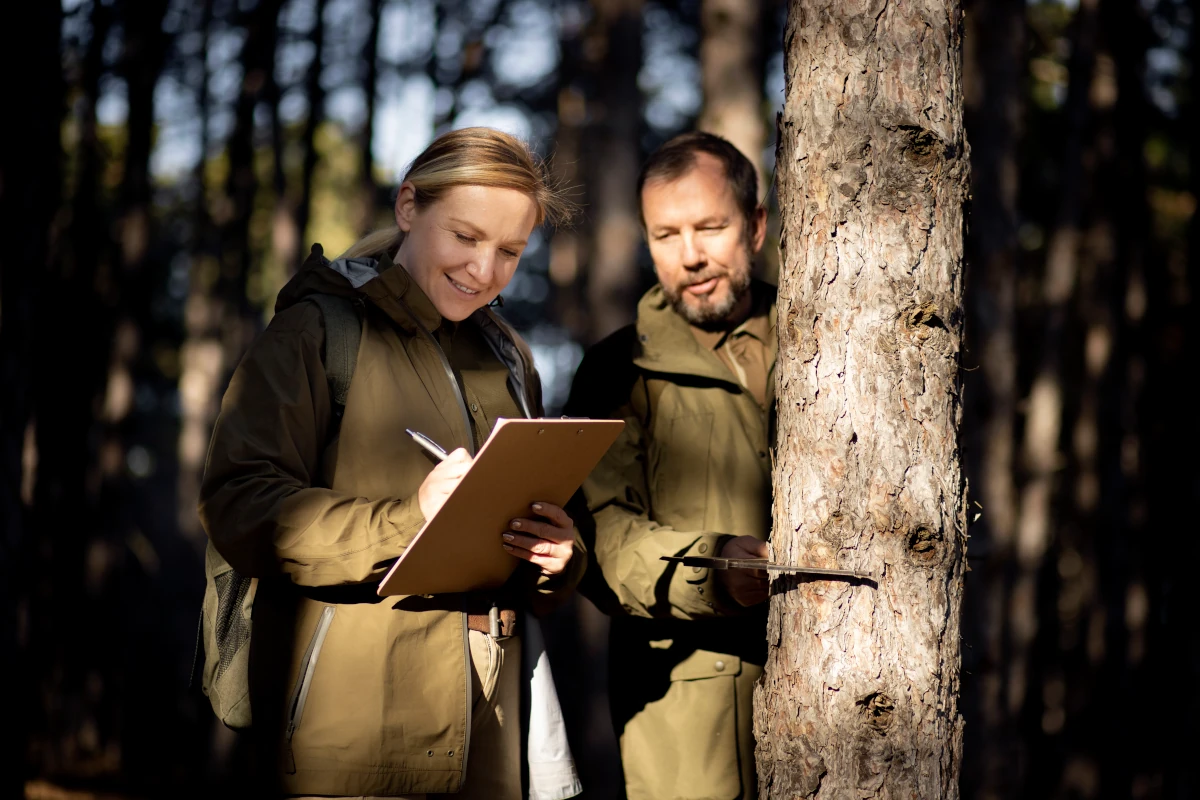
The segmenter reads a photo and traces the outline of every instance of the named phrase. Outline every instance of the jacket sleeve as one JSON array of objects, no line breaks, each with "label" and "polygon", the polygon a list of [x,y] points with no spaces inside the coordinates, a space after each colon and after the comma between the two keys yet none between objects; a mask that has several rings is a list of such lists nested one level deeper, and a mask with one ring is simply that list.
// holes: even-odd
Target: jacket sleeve
[{"label": "jacket sleeve", "polygon": [[416,497],[367,499],[319,487],[321,454],[327,444],[332,412],[329,388],[321,356],[324,336],[319,309],[312,303],[302,303],[278,313],[239,365],[225,394],[212,438],[200,495],[199,515],[205,530],[218,551],[236,571],[252,578],[284,573],[297,585],[322,586],[378,580],[404,551],[424,522]]},{"label": "jacket sleeve", "polygon": [[597,591],[594,578],[583,589],[602,609],[615,603],[626,614],[645,617],[706,618],[741,614],[748,610],[729,599],[716,580],[716,571],[661,561],[662,556],[717,556],[730,534],[679,530],[652,521],[650,514],[646,451],[646,432],[640,417],[628,405],[619,412],[627,426],[583,486],[594,529],[593,557],[608,591]]}]

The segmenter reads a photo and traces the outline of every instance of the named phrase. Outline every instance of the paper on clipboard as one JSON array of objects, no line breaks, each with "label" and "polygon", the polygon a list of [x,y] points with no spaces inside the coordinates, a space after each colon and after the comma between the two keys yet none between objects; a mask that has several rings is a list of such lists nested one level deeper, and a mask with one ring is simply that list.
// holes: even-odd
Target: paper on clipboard
[{"label": "paper on clipboard", "polygon": [[387,574],[377,590],[380,596],[450,593],[500,587],[520,562],[501,547],[501,536],[513,518],[531,516],[530,505],[537,500],[563,506],[611,446],[623,428],[624,421],[569,419],[501,419],[496,425],[464,477],[432,519],[428,521]]}]

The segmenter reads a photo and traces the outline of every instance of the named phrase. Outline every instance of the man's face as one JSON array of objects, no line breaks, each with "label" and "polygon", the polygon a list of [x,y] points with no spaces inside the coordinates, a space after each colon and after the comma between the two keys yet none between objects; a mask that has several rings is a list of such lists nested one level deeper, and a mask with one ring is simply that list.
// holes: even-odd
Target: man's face
[{"label": "man's face", "polygon": [[697,153],[692,168],[676,179],[647,180],[642,192],[642,204],[649,249],[658,279],[675,311],[696,326],[716,326],[748,311],[752,258],[762,247],[765,234],[765,211],[760,208],[749,223],[741,213],[721,162],[707,153]]}]

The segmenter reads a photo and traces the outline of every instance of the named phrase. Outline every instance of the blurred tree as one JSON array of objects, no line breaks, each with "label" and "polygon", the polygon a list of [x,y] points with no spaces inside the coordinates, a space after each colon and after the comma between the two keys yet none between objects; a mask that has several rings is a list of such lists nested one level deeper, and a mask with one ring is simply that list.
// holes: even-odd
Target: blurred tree
[{"label": "blurred tree", "polygon": [[[68,215],[41,292],[34,340],[33,407],[37,467],[30,521],[34,538],[25,567],[29,588],[28,648],[30,673],[36,678],[36,715],[29,727],[32,760],[43,773],[111,772],[115,767],[110,729],[98,726],[99,706],[108,699],[87,686],[96,680],[80,630],[80,610],[90,608],[86,564],[103,467],[96,462],[95,419],[98,406],[107,411],[117,405],[117,398],[106,398],[103,391],[112,331],[111,312],[99,287],[112,253],[107,221],[102,217],[103,177],[108,160],[96,113],[102,78],[108,73],[103,50],[114,22],[115,9],[98,2],[87,7],[83,52],[77,56],[69,93],[75,111],[69,121],[75,146],[70,165]],[[62,118],[53,114],[55,128]]]},{"label": "blurred tree", "polygon": [[328,0],[316,0],[315,11],[316,20],[311,38],[314,48],[305,83],[308,111],[301,138],[302,153],[300,190],[295,205],[294,239],[284,263],[290,276],[306,253],[302,251],[311,210],[313,178],[318,156],[315,139],[319,123],[325,118],[325,92],[321,82],[325,36],[325,11]]},{"label": "blurred tree", "polygon": [[985,798],[1011,798],[1020,786],[1016,718],[1009,710],[1005,692],[1006,664],[1006,626],[1014,550],[1014,457],[1017,405],[1016,285],[1019,251],[1017,236],[1018,218],[1019,143],[1024,102],[1025,4],[1022,0],[975,0],[966,4],[964,45],[965,121],[971,135],[972,195],[969,234],[967,238],[966,325],[968,370],[964,374],[964,454],[971,490],[971,553],[976,575],[966,582],[964,604],[965,638],[975,643],[964,655],[964,715],[974,722],[967,726],[963,777],[964,795]]},{"label": "blurred tree", "polygon": [[[587,31],[580,5],[575,5],[573,14],[563,14],[560,33],[561,62],[557,73],[556,122],[552,167],[554,180],[561,186],[582,188],[582,175],[584,168],[584,139],[588,116],[588,102],[586,92],[588,61],[586,57]],[[589,208],[578,225],[555,231],[550,246],[549,276],[554,288],[553,308],[555,319],[578,341],[587,341],[589,328],[588,312],[582,275],[586,254],[583,249],[591,216]]]},{"label": "blurred tree", "polygon": [[379,86],[379,67],[378,42],[383,0],[369,0],[369,29],[363,54],[364,73],[362,81],[365,104],[364,119],[359,142],[359,155],[361,174],[360,210],[357,231],[360,235],[374,229],[380,201],[381,187],[376,179],[374,168],[373,147]]},{"label": "blurred tree", "polygon": [[768,624],[768,660],[754,710],[760,792],[762,798],[877,796],[957,798],[963,722],[958,712],[961,601],[966,539],[965,486],[959,463],[959,357],[963,327],[962,238],[969,165],[962,119],[960,9],[956,1],[916,7],[879,2],[851,7],[791,0],[786,33],[787,83],[778,154],[784,261],[779,298],[778,423],[772,551],[784,563],[855,567],[873,572],[878,586],[784,578],[775,580]]},{"label": "blurred tree", "polygon": [[254,258],[251,240],[251,224],[260,186],[256,158],[256,110],[270,99],[276,66],[276,54],[279,35],[279,13],[284,0],[258,0],[243,19],[245,31],[241,52],[241,82],[234,109],[234,126],[227,143],[228,174],[218,211],[214,216],[220,233],[219,268],[215,289],[222,306],[217,322],[222,331],[226,365],[232,365],[241,356],[258,328],[247,299],[247,281]]},{"label": "blurred tree", "polygon": [[597,341],[633,320],[639,286],[637,256],[641,233],[636,207],[635,186],[640,164],[640,144],[642,100],[637,77],[642,64],[642,0],[592,0],[592,23],[585,34],[584,53],[589,73],[588,123],[583,132],[584,171],[591,236],[582,275],[588,307],[588,341]]},{"label": "blurred tree", "polygon": [[[208,133],[210,106],[206,49],[199,52],[201,83],[198,91],[202,154],[196,177],[199,183],[195,244],[184,311],[185,339],[181,347],[179,389],[182,420],[178,447],[180,500],[179,523],[182,531],[198,543],[203,540],[195,505],[212,423],[216,416],[225,382],[258,328],[247,295],[247,281],[252,261],[250,227],[259,187],[255,161],[255,110],[275,94],[275,58],[281,0],[260,0],[244,17],[245,33],[241,51],[241,81],[234,108],[234,125],[221,158],[229,166],[226,179],[209,210]],[[273,133],[271,155],[276,168],[276,190],[280,191],[278,166],[283,157],[281,135]],[[213,17],[212,5],[206,4],[199,33],[207,40]]]},{"label": "blurred tree", "polygon": [[223,368],[223,353],[219,336],[219,313],[213,293],[220,267],[217,258],[217,233],[209,210],[208,179],[210,139],[210,71],[208,63],[215,0],[203,0],[196,31],[199,43],[195,53],[197,84],[195,91],[198,122],[198,157],[191,177],[196,193],[191,230],[189,289],[183,315],[185,339],[179,351],[180,372],[179,383],[180,429],[177,447],[179,508],[177,518],[178,529],[198,546],[204,541],[196,509],[204,458],[212,425],[216,417]]},{"label": "blurred tree", "polygon": [[[1196,424],[1195,394],[1191,384],[1200,339],[1200,214],[1196,211],[1200,193],[1200,63],[1200,27],[1193,3],[1188,6],[1192,16],[1186,53],[1190,79],[1182,105],[1182,141],[1176,147],[1189,158],[1182,189],[1175,196],[1175,206],[1190,207],[1187,222],[1179,237],[1185,244],[1185,255],[1170,251],[1151,280],[1149,313],[1159,324],[1150,348],[1152,369],[1147,391],[1162,402],[1161,412],[1145,422],[1148,433],[1145,458],[1150,470],[1150,507],[1156,510],[1154,531],[1170,532],[1164,546],[1156,550],[1160,566],[1164,647],[1170,667],[1164,682],[1168,687],[1200,685],[1200,638],[1194,633],[1200,607],[1193,586],[1193,566],[1200,562],[1200,537],[1195,536],[1194,509],[1200,499],[1200,462],[1194,456],[1200,449],[1200,425]],[[1186,736],[1176,736],[1163,753],[1169,764],[1186,765],[1167,770],[1163,797],[1200,797],[1200,776],[1191,766],[1191,749]],[[1200,693],[1189,692],[1160,705],[1167,730],[1176,730],[1177,714],[1187,719],[1200,718]]]},{"label": "blurred tree", "polygon": [[740,149],[756,166],[761,194],[766,191],[762,162],[762,155],[767,143],[767,125],[763,89],[765,62],[762,33],[772,4],[764,0],[745,2],[741,0],[703,0],[701,7],[702,37],[700,45],[701,80],[704,100],[697,128],[721,135]]},{"label": "blurred tree", "polygon": [[59,3],[45,3],[26,9],[10,3],[0,15],[9,30],[20,30],[25,48],[6,48],[2,63],[6,76],[24,76],[9,83],[7,99],[20,114],[20,123],[8,126],[5,145],[0,152],[0,218],[10,235],[0,255],[0,529],[0,655],[12,686],[25,688],[13,693],[0,738],[0,750],[7,755],[0,779],[0,796],[21,797],[27,769],[24,763],[37,693],[27,690],[38,685],[37,665],[46,663],[31,650],[30,572],[38,557],[31,511],[37,464],[34,374],[36,359],[52,355],[39,340],[46,321],[46,290],[56,243],[52,241],[52,227],[61,201],[62,161],[61,127],[65,111],[60,39],[63,14]]},{"label": "blurred tree", "polygon": [[1033,369],[1020,452],[1020,475],[1016,545],[1016,571],[1008,613],[1010,648],[1006,662],[1012,681],[1007,688],[1011,711],[1039,701],[1029,686],[1029,662],[1038,632],[1038,580],[1054,528],[1054,495],[1057,473],[1062,464],[1063,394],[1068,387],[1063,373],[1072,303],[1077,288],[1084,199],[1091,179],[1088,169],[1094,162],[1084,158],[1090,119],[1089,92],[1095,67],[1096,11],[1098,0],[1082,0],[1073,20],[1068,90],[1062,114],[1065,131],[1055,217],[1048,240],[1039,291],[1041,330],[1021,357]]}]

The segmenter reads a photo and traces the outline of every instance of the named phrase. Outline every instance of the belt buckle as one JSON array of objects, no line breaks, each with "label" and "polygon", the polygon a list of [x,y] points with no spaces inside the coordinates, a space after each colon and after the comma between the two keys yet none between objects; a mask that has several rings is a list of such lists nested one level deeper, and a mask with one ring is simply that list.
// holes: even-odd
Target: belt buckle
[{"label": "belt buckle", "polygon": [[506,635],[502,635],[502,627],[500,614],[500,610],[497,605],[493,604],[490,608],[488,613],[489,625],[489,636],[498,642],[512,637]]}]

